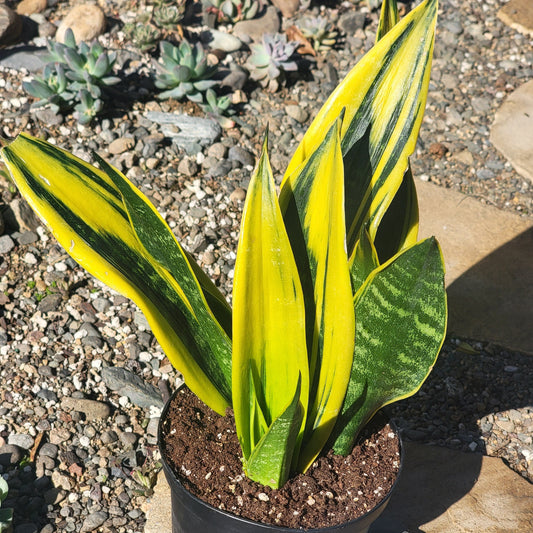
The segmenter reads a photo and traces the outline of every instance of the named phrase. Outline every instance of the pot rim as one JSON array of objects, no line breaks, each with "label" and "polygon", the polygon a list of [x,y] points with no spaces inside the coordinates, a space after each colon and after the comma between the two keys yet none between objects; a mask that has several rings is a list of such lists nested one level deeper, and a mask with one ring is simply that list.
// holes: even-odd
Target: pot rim
[{"label": "pot rim", "polygon": [[[182,490],[186,492],[191,499],[217,513],[220,513],[237,521],[252,525],[260,524],[266,526],[276,527],[287,533],[299,533],[306,532],[311,533],[334,532],[342,528],[362,522],[378,509],[387,505],[397,485],[403,469],[405,451],[400,432],[397,426],[389,416],[384,414],[392,428],[398,437],[400,450],[400,463],[396,478],[391,488],[379,503],[362,515],[352,520],[335,525],[322,528],[304,529],[297,529],[255,521],[229,512],[215,507],[199,498],[194,494],[184,487],[172,468],[168,463],[162,446],[163,438],[162,439],[163,424],[167,416],[170,403],[174,398],[182,387],[187,385],[182,382],[174,391],[166,402],[161,413],[158,425],[157,442],[163,468],[168,477],[169,473],[173,480]],[[372,417],[372,418],[382,410],[380,408]]]}]

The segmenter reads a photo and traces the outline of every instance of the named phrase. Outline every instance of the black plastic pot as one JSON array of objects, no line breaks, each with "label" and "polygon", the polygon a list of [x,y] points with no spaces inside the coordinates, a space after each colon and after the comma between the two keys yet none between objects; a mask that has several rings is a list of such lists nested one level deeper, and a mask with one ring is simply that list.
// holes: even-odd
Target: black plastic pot
[{"label": "black plastic pot", "polygon": [[366,533],[373,522],[381,515],[389,501],[393,490],[397,483],[402,468],[404,453],[399,433],[393,425],[393,427],[400,441],[400,470],[394,485],[390,491],[378,505],[357,519],[336,526],[314,529],[294,529],[256,522],[240,517],[218,509],[204,502],[185,489],[167,462],[164,451],[161,445],[163,424],[166,418],[170,402],[177,392],[176,390],[172,397],[166,404],[161,415],[158,431],[158,441],[161,454],[163,469],[171,490],[172,520],[172,533],[264,533],[268,532],[291,533],[301,533],[305,531],[312,533]]}]

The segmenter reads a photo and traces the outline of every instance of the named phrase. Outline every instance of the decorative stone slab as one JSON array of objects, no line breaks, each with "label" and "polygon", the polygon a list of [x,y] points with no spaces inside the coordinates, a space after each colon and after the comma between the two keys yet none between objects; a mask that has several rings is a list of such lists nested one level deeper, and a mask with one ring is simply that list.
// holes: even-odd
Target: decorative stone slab
[{"label": "decorative stone slab", "polygon": [[384,513],[370,529],[370,533],[397,533],[403,531],[430,533],[479,533],[528,532],[533,531],[533,486],[506,466],[501,459],[408,442],[405,445],[405,462],[398,485]]},{"label": "decorative stone slab", "polygon": [[509,348],[533,354],[533,336],[531,327],[533,320],[533,218],[523,218],[513,213],[482,204],[478,200],[433,184],[416,180],[420,209],[420,238],[435,235],[441,245],[446,263],[446,278],[448,290],[449,318],[448,331],[459,336],[480,340],[491,341]]},{"label": "decorative stone slab", "polygon": [[[503,153],[519,174],[533,181],[533,79],[520,87],[509,95],[496,113],[494,122],[491,128],[490,139],[494,146]],[[533,1],[531,7],[533,12]]]},{"label": "decorative stone slab", "polygon": [[511,0],[502,7],[498,13],[498,16],[505,24],[518,31],[525,34],[533,35],[533,2],[530,0]]}]

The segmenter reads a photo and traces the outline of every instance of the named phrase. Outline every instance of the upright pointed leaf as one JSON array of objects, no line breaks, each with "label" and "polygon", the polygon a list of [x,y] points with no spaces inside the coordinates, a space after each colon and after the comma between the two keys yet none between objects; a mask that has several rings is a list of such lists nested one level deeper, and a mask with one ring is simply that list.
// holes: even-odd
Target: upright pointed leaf
[{"label": "upright pointed leaf", "polygon": [[[246,461],[263,435],[256,434],[255,428],[262,427],[252,419],[252,407],[258,402],[268,427],[282,414],[292,400],[298,379],[301,374],[301,403],[306,407],[309,386],[305,332],[305,312],[302,292],[294,259],[283,221],[277,198],[265,140],[262,155],[250,183],[244,208],[236,262],[233,293],[233,402],[237,432]],[[250,387],[250,371],[258,376],[262,387],[261,398],[253,397],[258,392]]]},{"label": "upright pointed leaf", "polygon": [[397,2],[396,0],[383,0],[381,8],[380,17],[377,34],[376,35],[376,43],[387,34],[399,21],[400,20],[398,11]]},{"label": "upright pointed leaf", "polygon": [[357,321],[355,351],[349,386],[334,435],[334,452],[345,455],[350,452],[359,431],[380,407],[412,395],[419,389],[431,370],[444,340],[447,316],[443,258],[437,241],[432,237],[414,245],[374,271],[355,298],[355,310]]},{"label": "upright pointed leaf", "polygon": [[[345,246],[343,167],[340,140],[341,118],[331,125],[322,144],[303,166],[285,182],[280,200],[284,207],[286,224],[293,249],[300,254],[305,247],[305,255],[296,256],[302,279],[310,276],[312,290],[306,293],[308,317],[312,312],[311,320],[307,321],[312,338],[308,340],[310,351],[309,363],[311,384],[310,404],[304,446],[301,451],[299,467],[303,471],[310,465],[327,441],[343,401],[352,363],[355,326],[350,276]],[[304,288],[309,291],[309,284],[305,281]]]},{"label": "upright pointed leaf", "polygon": [[331,95],[309,128],[293,157],[285,175],[286,180],[306,160],[323,138],[323,131],[339,114],[343,107],[347,110],[341,134],[345,174],[346,225],[347,229],[348,253],[352,253],[362,225],[369,221],[369,234],[373,240],[380,222],[401,183],[407,164],[407,158],[414,150],[427,95],[437,12],[438,0],[426,0],[394,26],[359,62]]},{"label": "upright pointed leaf", "polygon": [[350,269],[352,284],[352,288],[353,294],[356,294],[369,276],[379,265],[379,261],[377,252],[366,228],[364,226],[361,230],[361,235],[356,243]]},{"label": "upright pointed leaf", "polygon": [[[134,301],[144,313],[155,335],[171,361],[182,373],[188,385],[203,401],[222,414],[229,403],[228,363],[231,348],[229,339],[215,322],[191,267],[169,229],[148,201],[134,189],[125,177],[113,169],[109,175],[49,143],[21,134],[16,140],[2,150],[2,156],[20,192],[72,257],[97,278]],[[162,264],[159,246],[168,246],[169,263]],[[148,241],[147,234],[154,240],[149,251],[142,243]],[[123,192],[129,198],[125,202]],[[139,225],[134,229],[132,221]],[[141,240],[137,234],[145,235]]]}]

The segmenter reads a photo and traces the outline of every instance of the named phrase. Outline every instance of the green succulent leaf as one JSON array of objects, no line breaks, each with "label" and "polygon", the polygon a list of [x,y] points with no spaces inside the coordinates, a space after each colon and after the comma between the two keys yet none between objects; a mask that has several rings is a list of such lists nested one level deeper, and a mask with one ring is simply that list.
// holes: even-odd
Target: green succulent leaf
[{"label": "green succulent leaf", "polygon": [[447,317],[446,296],[444,285],[444,265],[440,249],[434,237],[422,241],[402,252],[374,271],[354,298],[355,313],[357,318],[355,349],[350,381],[334,435],[334,449],[337,454],[349,454],[359,431],[372,416],[383,406],[412,395],[418,391],[432,369],[445,337]]},{"label": "green succulent leaf", "polygon": [[[46,142],[21,134],[16,140],[2,150],[2,156],[23,196],[52,230],[55,236],[73,258],[97,278],[136,302],[146,315],[152,330],[171,361],[182,373],[188,386],[206,403],[222,415],[230,402],[230,372],[231,344],[224,331],[217,323],[205,300],[203,291],[185,254],[160,216],[147,199],[120,173],[104,163],[105,171],[100,170]],[[160,260],[164,254],[166,258],[163,264]]]},{"label": "green succulent leaf", "polygon": [[380,17],[377,34],[376,35],[376,43],[382,38],[398,23],[400,19],[397,4],[397,0],[384,0],[381,8]]}]

